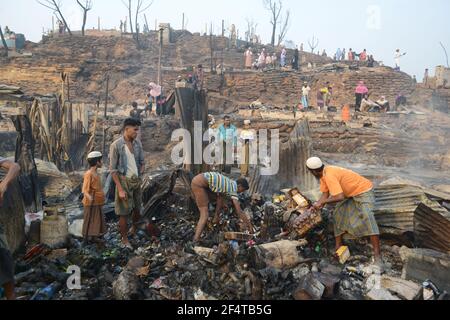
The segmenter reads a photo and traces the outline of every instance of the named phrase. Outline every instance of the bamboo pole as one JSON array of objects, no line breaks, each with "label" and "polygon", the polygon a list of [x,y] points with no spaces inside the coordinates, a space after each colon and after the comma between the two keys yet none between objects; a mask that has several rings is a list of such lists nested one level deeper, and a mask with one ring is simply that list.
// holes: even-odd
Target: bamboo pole
[{"label": "bamboo pole", "polygon": [[160,35],[160,49],[159,54],[158,71],[158,85],[161,86],[162,86],[162,61],[163,43],[163,28],[160,28],[159,33],[160,31],[159,37]]},{"label": "bamboo pole", "polygon": [[107,122],[107,113],[108,105],[109,87],[109,75],[106,75],[106,94],[105,101],[104,116],[103,135],[103,155],[107,154],[106,153],[106,140]]},{"label": "bamboo pole", "polygon": [[1,26],[0,27],[0,37],[6,52],[6,56],[8,56],[8,47],[5,39],[3,34]]}]

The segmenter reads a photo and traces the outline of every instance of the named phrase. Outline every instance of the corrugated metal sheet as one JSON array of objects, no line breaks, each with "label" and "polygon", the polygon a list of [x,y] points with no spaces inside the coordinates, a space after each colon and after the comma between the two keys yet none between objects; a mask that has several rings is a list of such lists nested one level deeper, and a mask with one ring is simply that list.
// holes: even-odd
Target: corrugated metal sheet
[{"label": "corrugated metal sheet", "polygon": [[450,253],[450,213],[447,209],[440,205],[438,201],[443,201],[447,200],[449,196],[444,193],[418,187],[405,185],[391,185],[387,186],[382,186],[375,189],[376,200],[374,213],[382,234],[391,234],[400,235],[410,232],[414,234],[414,241],[416,246],[440,251]]},{"label": "corrugated metal sheet", "polygon": [[438,203],[430,200],[427,204],[423,203],[419,205],[415,212],[414,221],[414,225],[416,245],[422,247],[436,250],[448,253],[450,253],[450,213]]},{"label": "corrugated metal sheet", "polygon": [[423,191],[416,187],[401,185],[390,185],[388,186],[382,186],[375,189],[375,196],[376,200],[374,213],[377,221],[381,229],[385,228],[397,230],[399,235],[407,232],[414,232],[414,213],[419,204],[427,200],[427,199]]}]

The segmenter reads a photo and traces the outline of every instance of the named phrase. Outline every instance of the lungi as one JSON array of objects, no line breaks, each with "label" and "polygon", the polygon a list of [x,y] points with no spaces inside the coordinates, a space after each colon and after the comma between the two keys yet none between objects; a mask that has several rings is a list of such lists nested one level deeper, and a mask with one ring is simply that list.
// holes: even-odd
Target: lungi
[{"label": "lungi", "polygon": [[142,196],[141,185],[142,183],[141,179],[135,176],[131,178],[119,175],[119,178],[121,185],[127,196],[127,200],[122,201],[119,196],[118,188],[116,186],[115,203],[115,211],[118,216],[130,216],[135,209],[140,211],[142,204]]},{"label": "lungi", "polygon": [[380,232],[373,212],[375,201],[374,191],[370,191],[358,196],[344,200],[337,205],[334,214],[334,232],[336,237],[344,235],[346,233],[355,238],[359,238],[378,235],[380,234]]}]

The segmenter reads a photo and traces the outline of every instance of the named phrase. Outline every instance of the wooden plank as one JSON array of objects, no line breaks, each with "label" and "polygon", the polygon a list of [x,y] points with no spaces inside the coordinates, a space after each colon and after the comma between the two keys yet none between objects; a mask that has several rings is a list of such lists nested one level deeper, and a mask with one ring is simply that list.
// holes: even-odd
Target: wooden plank
[{"label": "wooden plank", "polygon": [[226,240],[246,241],[249,241],[253,239],[254,235],[250,234],[243,233],[237,232],[227,232],[223,234]]}]

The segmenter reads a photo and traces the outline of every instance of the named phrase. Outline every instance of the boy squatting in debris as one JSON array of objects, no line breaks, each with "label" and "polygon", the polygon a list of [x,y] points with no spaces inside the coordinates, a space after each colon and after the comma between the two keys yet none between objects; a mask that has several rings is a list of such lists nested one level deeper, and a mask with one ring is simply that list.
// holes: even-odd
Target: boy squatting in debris
[{"label": "boy squatting in debris", "polygon": [[104,216],[102,212],[102,207],[105,202],[105,197],[101,183],[101,179],[97,172],[97,170],[103,166],[102,161],[102,154],[99,152],[93,152],[88,155],[87,161],[88,161],[90,168],[86,173],[85,172],[82,192],[84,196],[83,200],[84,210],[84,220],[82,233],[85,241],[93,240],[99,242],[101,237],[106,233],[106,224]]},{"label": "boy squatting in debris", "polygon": [[253,232],[253,227],[248,217],[243,213],[239,202],[238,193],[242,193],[248,190],[249,186],[247,180],[243,178],[236,181],[234,181],[224,175],[214,172],[207,172],[209,173],[199,174],[193,179],[191,187],[195,197],[197,206],[200,212],[200,218],[195,233],[194,242],[198,242],[200,239],[208,220],[209,212],[209,200],[217,193],[217,203],[214,221],[215,225],[219,223],[220,216],[219,215],[221,211],[225,206],[223,195],[227,195],[231,197],[234,206],[237,214],[240,219],[245,225],[249,232]]},{"label": "boy squatting in debris", "polygon": [[[8,246],[2,225],[0,225],[0,287],[4,288],[6,298],[9,300],[15,300],[14,285],[14,263],[13,258],[10,251],[9,252]],[[0,184],[0,206],[4,207],[3,206],[4,202],[4,197],[7,190],[12,181],[17,178],[20,173],[20,166],[15,163],[0,157],[0,168],[8,170],[8,173]]]},{"label": "boy squatting in debris", "polygon": [[142,143],[137,139],[141,124],[140,120],[129,118],[124,121],[123,130],[123,136],[117,140],[111,145],[110,152],[110,170],[116,186],[115,203],[115,210],[120,219],[119,226],[122,239],[122,245],[129,249],[133,249],[128,238],[128,219],[130,215],[132,216],[133,226],[130,231],[130,235],[134,236],[137,231],[137,224],[140,220],[140,210],[142,205],[141,178],[145,170],[144,153]]},{"label": "boy squatting in debris", "polygon": [[356,238],[370,237],[374,252],[376,263],[381,263],[380,243],[379,236],[379,229],[373,213],[374,203],[373,183],[352,171],[343,168],[332,166],[325,166],[320,158],[314,157],[309,159],[306,164],[308,168],[315,177],[320,180],[320,187],[323,194],[319,201],[313,205],[316,210],[322,209],[327,204],[337,203],[334,215],[334,230],[336,241],[336,252],[343,244],[343,238],[344,234],[348,234]]}]

